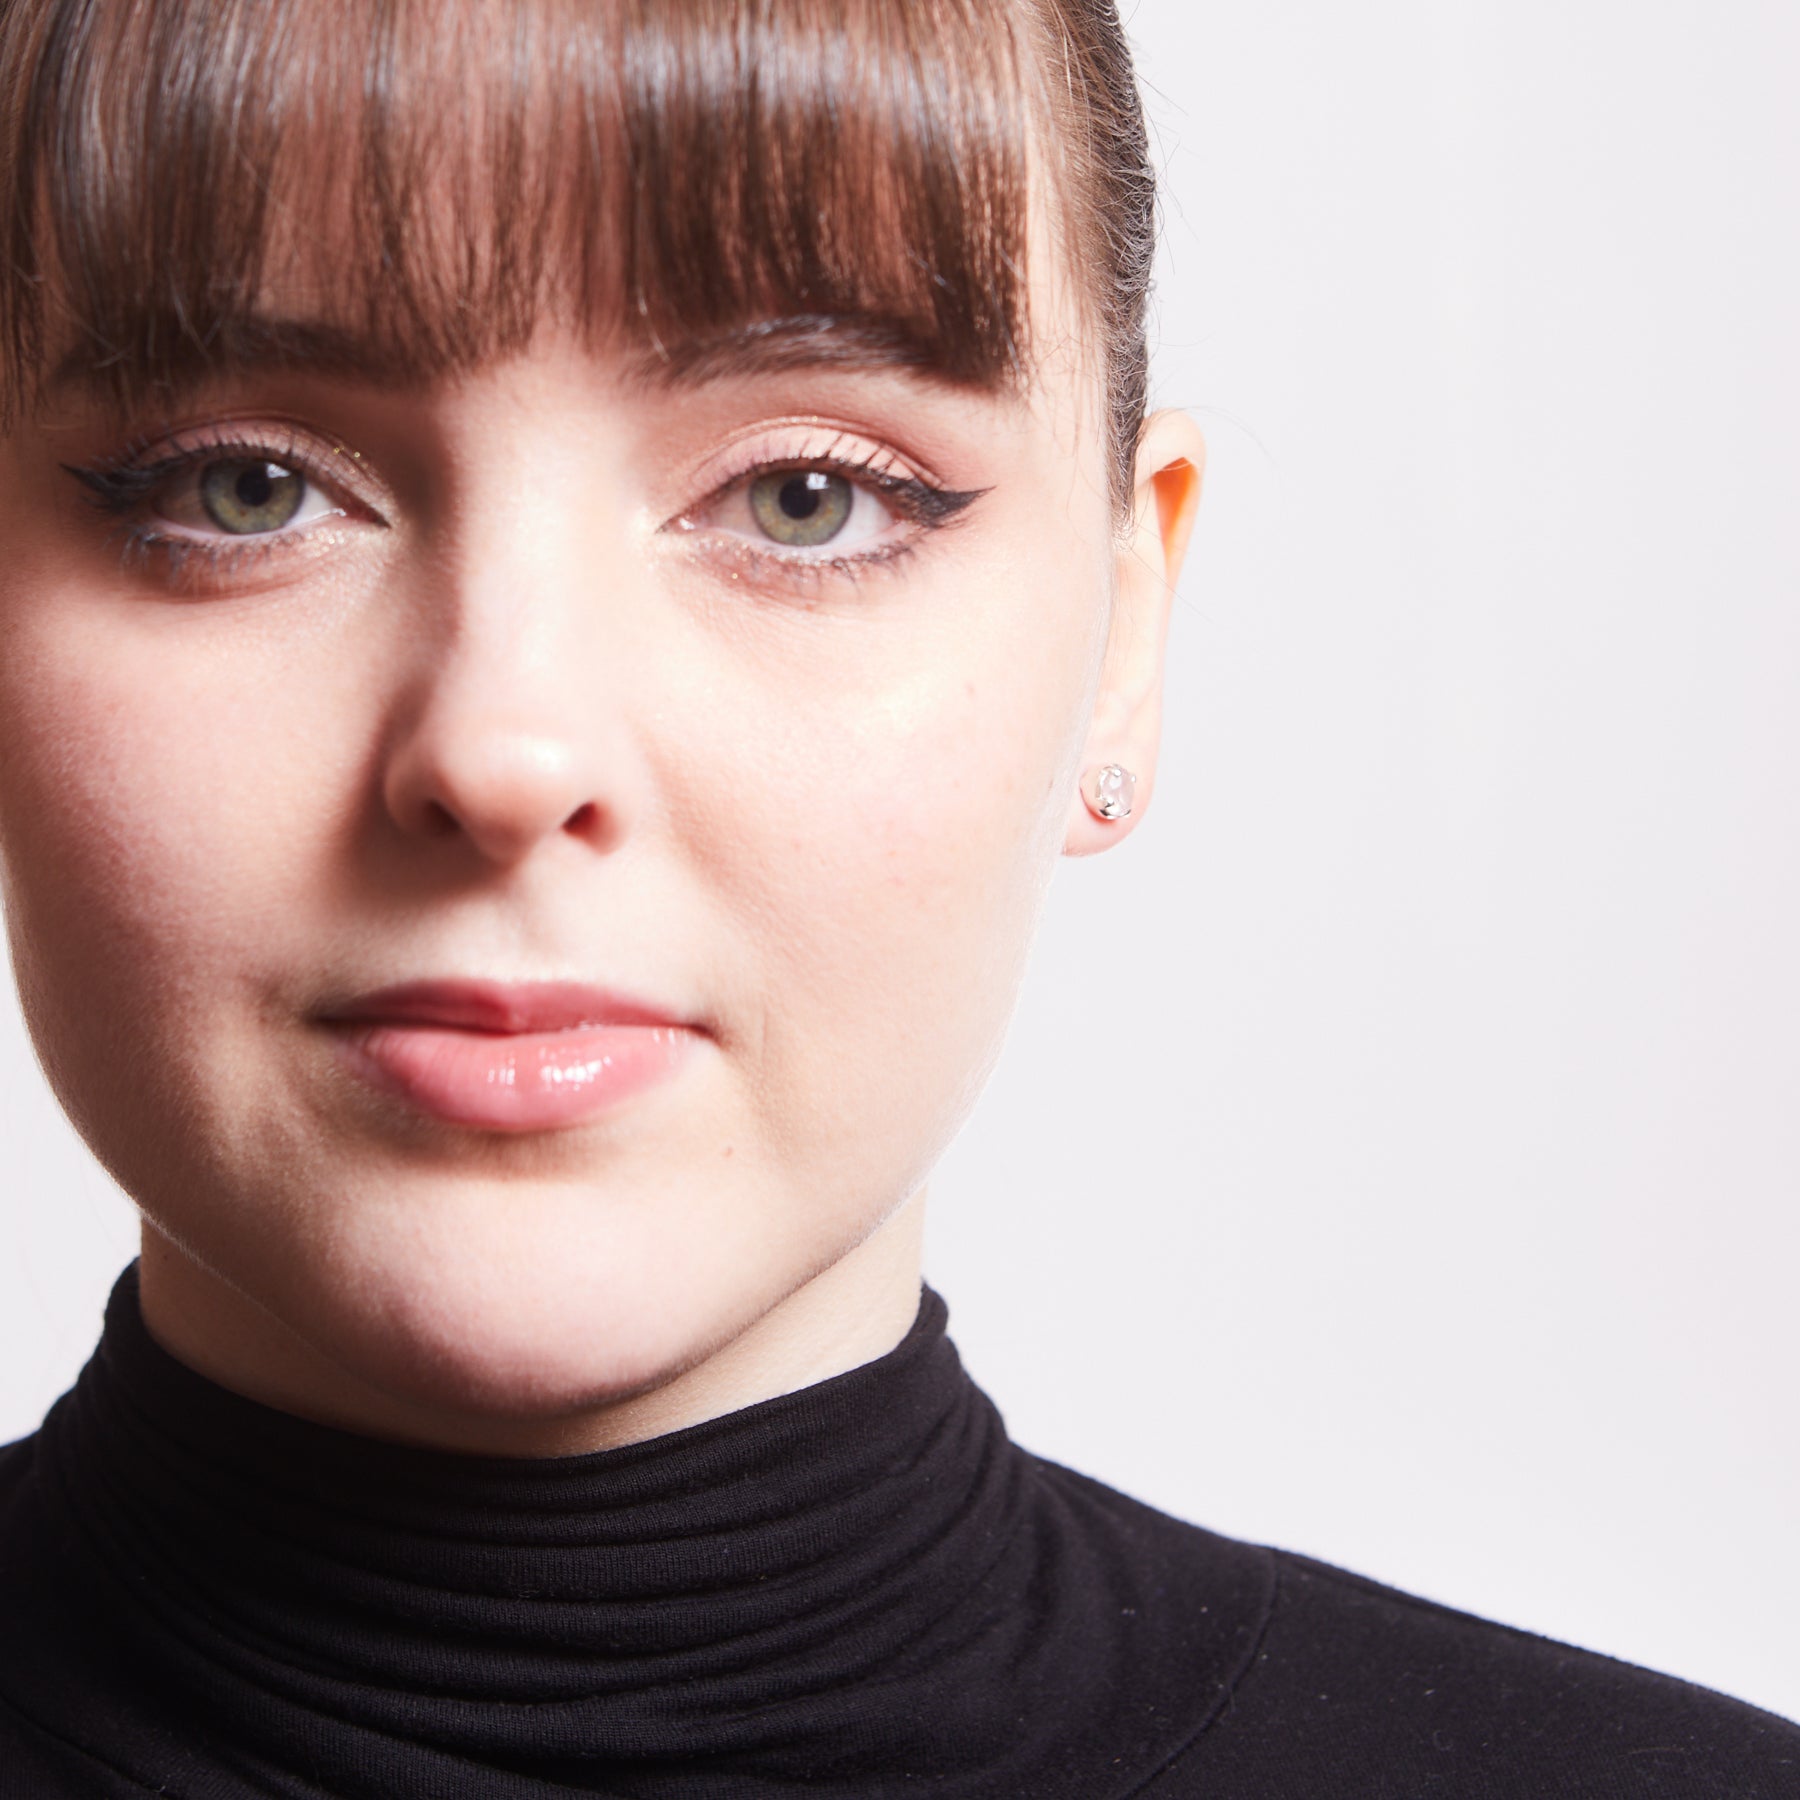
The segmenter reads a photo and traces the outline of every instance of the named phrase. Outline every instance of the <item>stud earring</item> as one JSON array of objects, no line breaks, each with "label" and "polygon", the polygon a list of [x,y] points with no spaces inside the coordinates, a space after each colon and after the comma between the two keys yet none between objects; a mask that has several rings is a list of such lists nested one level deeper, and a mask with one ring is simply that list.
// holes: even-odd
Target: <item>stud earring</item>
[{"label": "stud earring", "polygon": [[1130,816],[1136,781],[1135,775],[1117,763],[1109,763],[1092,772],[1083,782],[1083,794],[1090,811],[1105,821],[1116,821]]}]

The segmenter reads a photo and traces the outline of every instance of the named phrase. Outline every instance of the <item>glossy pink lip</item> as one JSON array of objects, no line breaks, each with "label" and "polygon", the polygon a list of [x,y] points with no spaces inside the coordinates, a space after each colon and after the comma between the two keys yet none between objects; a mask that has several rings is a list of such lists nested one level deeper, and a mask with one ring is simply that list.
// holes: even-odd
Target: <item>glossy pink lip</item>
[{"label": "glossy pink lip", "polygon": [[407,983],[370,993],[329,1009],[323,1019],[337,1033],[350,1068],[373,1086],[449,1123],[496,1132],[534,1132],[571,1125],[604,1111],[675,1073],[690,1048],[697,1029],[665,1011],[607,991],[563,983],[505,984],[448,980]]}]

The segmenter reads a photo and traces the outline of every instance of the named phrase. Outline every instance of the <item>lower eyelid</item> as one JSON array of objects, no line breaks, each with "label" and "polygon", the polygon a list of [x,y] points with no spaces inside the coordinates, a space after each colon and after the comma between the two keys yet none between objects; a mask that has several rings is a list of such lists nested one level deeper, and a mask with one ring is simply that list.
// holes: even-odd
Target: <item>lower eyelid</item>
[{"label": "lower eyelid", "polygon": [[916,537],[889,539],[865,551],[855,551],[835,557],[815,554],[790,555],[772,546],[735,536],[705,561],[712,563],[714,578],[728,578],[732,587],[752,591],[764,586],[775,596],[808,592],[838,583],[852,584],[864,577],[903,568],[919,547]]},{"label": "lower eyelid", "polygon": [[305,523],[267,532],[234,534],[226,531],[189,531],[156,516],[121,521],[114,543],[128,569],[156,566],[159,579],[179,585],[228,585],[269,564],[290,565],[295,558],[311,561],[311,553],[330,550],[321,534],[344,515],[342,508],[335,507]]}]

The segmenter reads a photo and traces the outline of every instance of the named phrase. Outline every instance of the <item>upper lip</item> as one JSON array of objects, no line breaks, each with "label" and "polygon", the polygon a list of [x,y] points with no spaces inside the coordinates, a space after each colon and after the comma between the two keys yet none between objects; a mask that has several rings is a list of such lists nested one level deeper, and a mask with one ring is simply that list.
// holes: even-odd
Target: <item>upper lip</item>
[{"label": "upper lip", "polygon": [[504,982],[460,979],[427,979],[388,986],[327,1007],[322,1016],[331,1022],[415,1024],[501,1034],[555,1031],[600,1026],[674,1027],[685,1022],[667,1010],[615,991],[569,982]]}]

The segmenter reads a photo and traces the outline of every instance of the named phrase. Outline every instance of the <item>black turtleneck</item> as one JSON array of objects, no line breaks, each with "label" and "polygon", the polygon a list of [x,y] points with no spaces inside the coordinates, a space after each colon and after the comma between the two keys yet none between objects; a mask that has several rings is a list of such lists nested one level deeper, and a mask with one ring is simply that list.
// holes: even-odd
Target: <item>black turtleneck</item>
[{"label": "black turtleneck", "polygon": [[884,1800],[902,1795],[1009,1800],[1273,1800],[1554,1795],[1800,1798],[1800,1728],[1709,1692],[1443,1609],[1292,1555],[1234,1542],[1175,1521],[1015,1447],[945,1337],[945,1306],[928,1291],[908,1337],[881,1360],[794,1394],[637,1446],[554,1460],[479,1458],[385,1444],[296,1419],[220,1389],[161,1351],[141,1324],[134,1267],[115,1287],[97,1354],[36,1435],[0,1452],[0,1796],[510,1800],[587,1793],[655,1800]]}]

